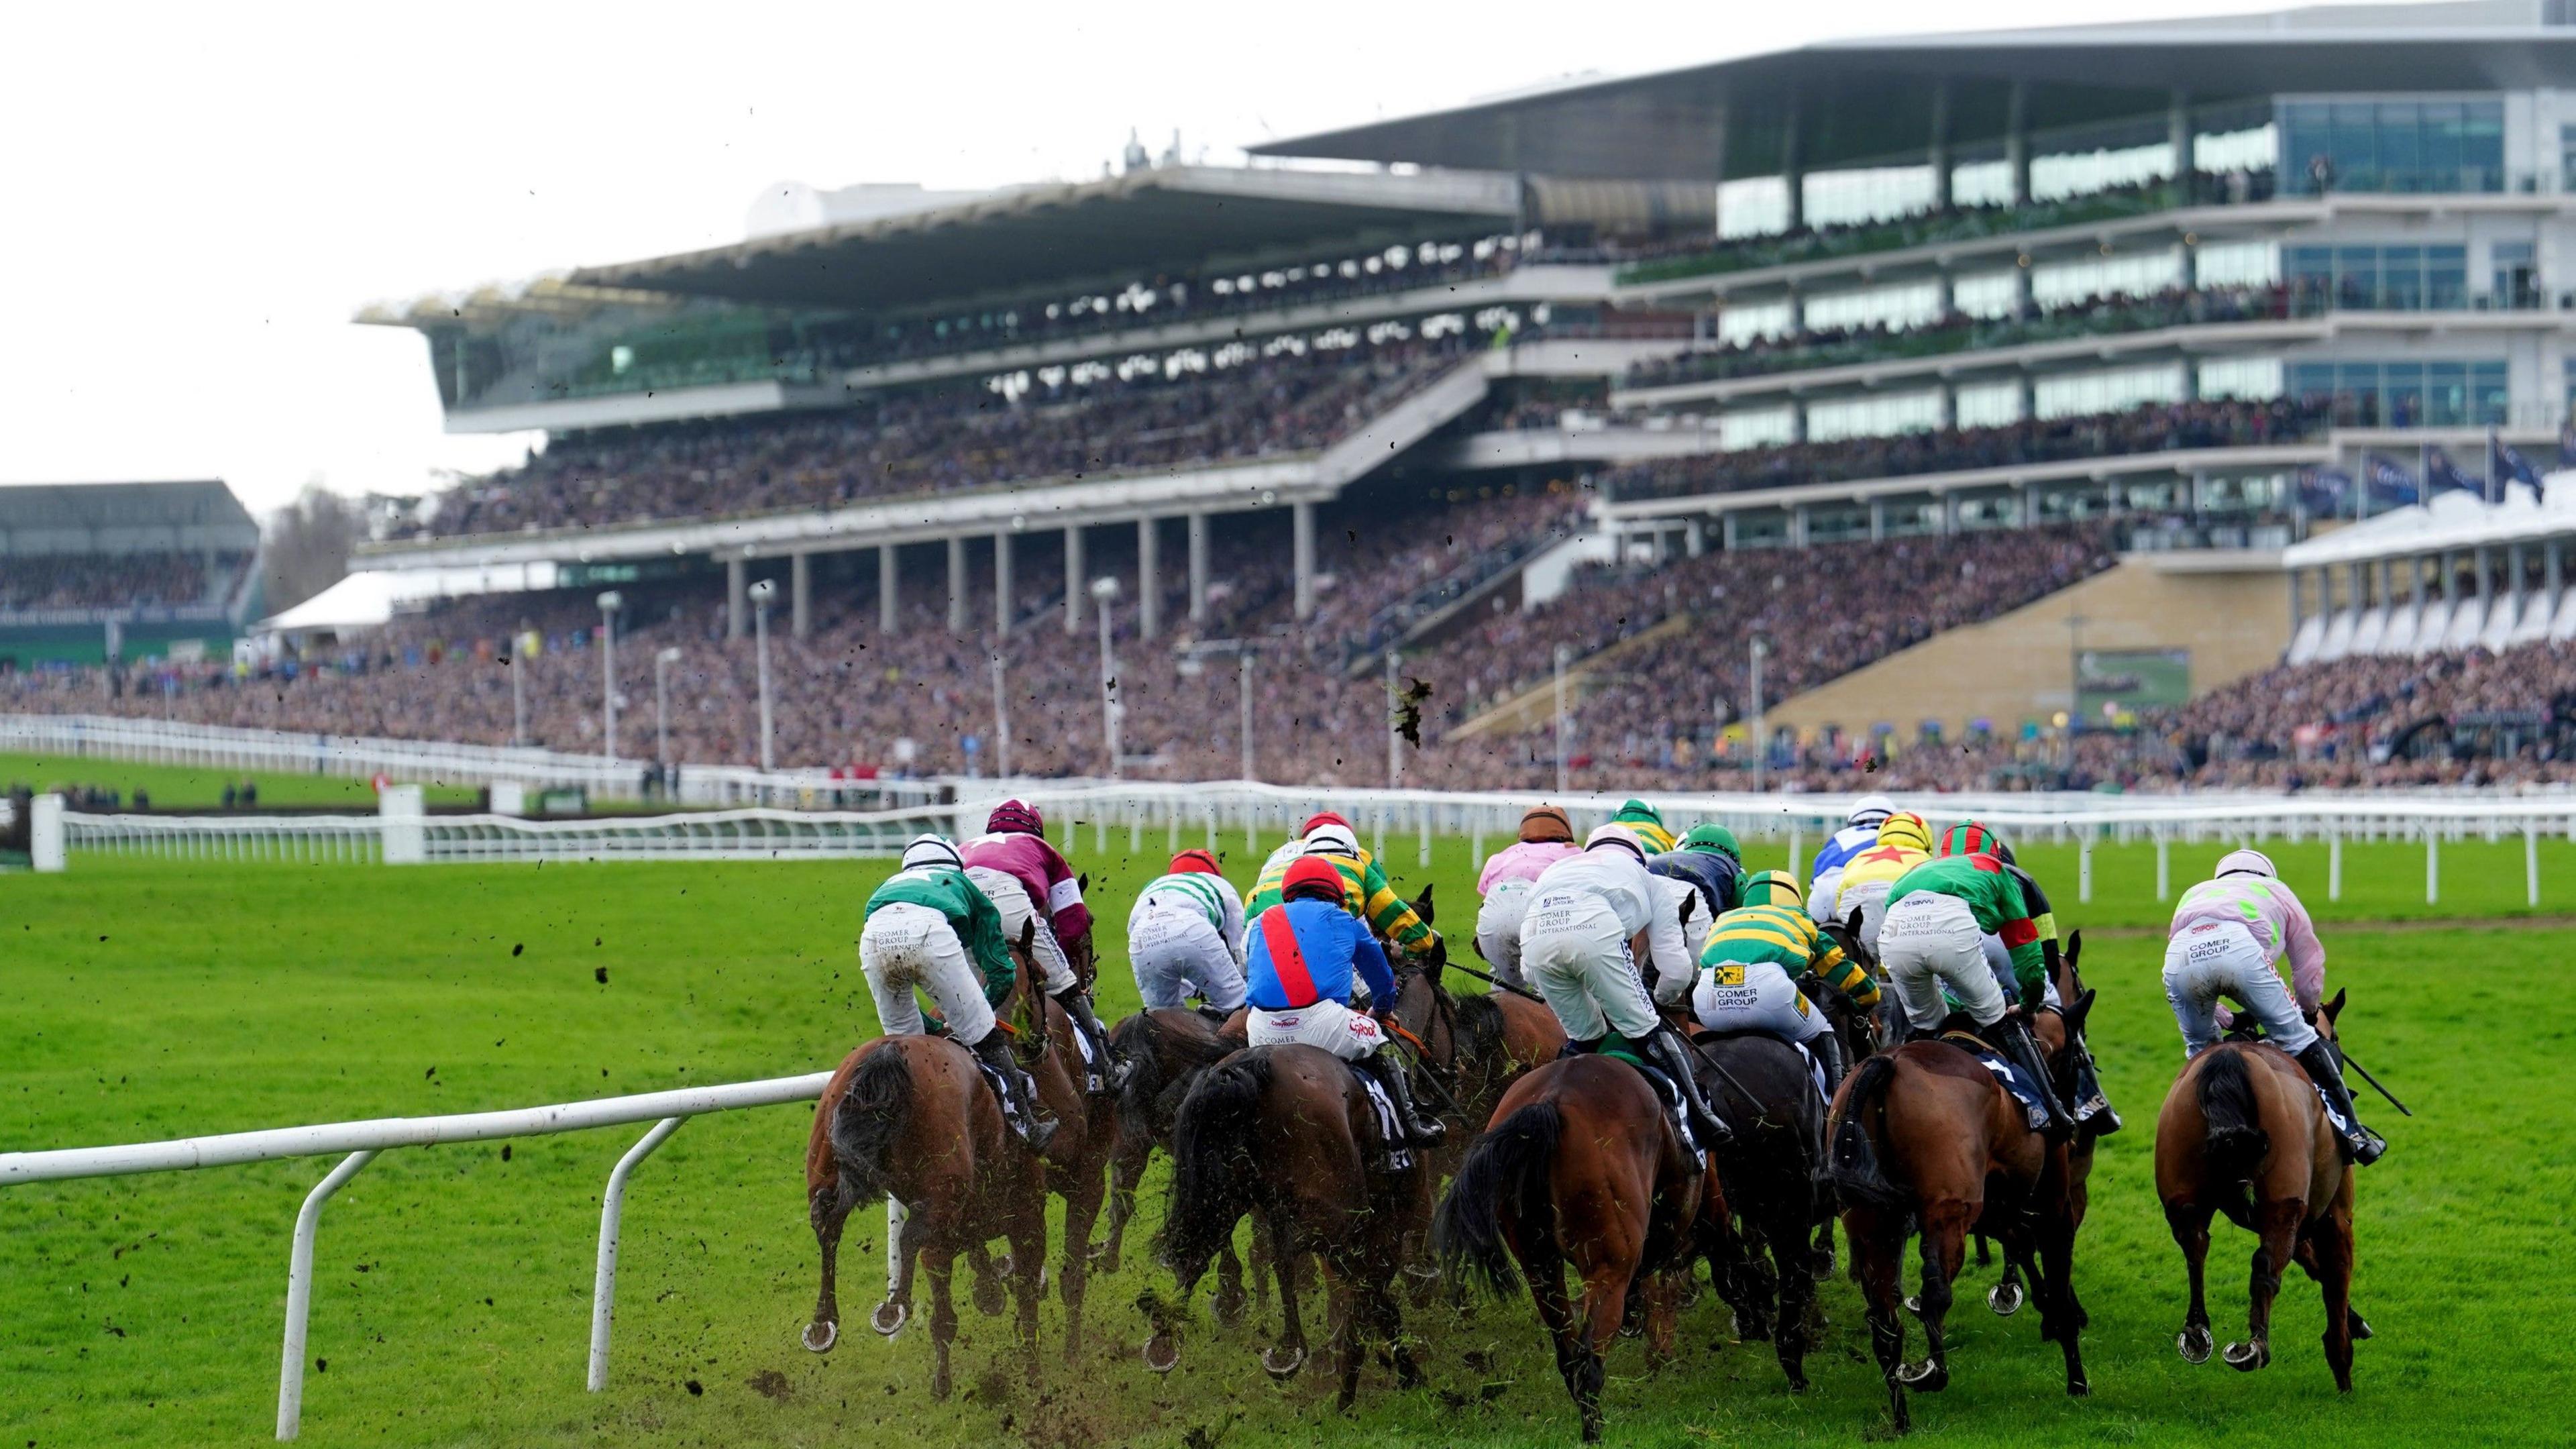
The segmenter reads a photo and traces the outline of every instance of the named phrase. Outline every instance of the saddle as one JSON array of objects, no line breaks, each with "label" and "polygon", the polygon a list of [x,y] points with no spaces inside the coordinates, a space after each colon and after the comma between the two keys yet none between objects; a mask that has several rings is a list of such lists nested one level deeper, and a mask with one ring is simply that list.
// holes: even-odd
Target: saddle
[{"label": "saddle", "polygon": [[1998,1083],[2023,1109],[2028,1130],[2040,1131],[2046,1127],[2048,1119],[2044,1097],[2026,1072],[1981,1037],[1967,1031],[1953,1029],[1940,1032],[1937,1039],[1966,1052],[1997,1079]]},{"label": "saddle", "polygon": [[1372,1069],[1346,1060],[1343,1065],[1359,1083],[1370,1106],[1375,1132],[1375,1141],[1365,1145],[1374,1149],[1371,1170],[1384,1173],[1398,1173],[1411,1170],[1416,1165],[1416,1158],[1388,1090]]},{"label": "saddle", "polygon": [[[1642,1075],[1663,1105],[1686,1153],[1696,1156],[1705,1150],[1690,1127],[1689,1114],[1679,1087],[1665,1070],[1645,1060],[1623,1043],[1617,1046],[1605,1046],[1590,1054],[1618,1060],[1628,1064]],[[1573,1043],[1569,1042],[1564,1054],[1577,1056]]]}]

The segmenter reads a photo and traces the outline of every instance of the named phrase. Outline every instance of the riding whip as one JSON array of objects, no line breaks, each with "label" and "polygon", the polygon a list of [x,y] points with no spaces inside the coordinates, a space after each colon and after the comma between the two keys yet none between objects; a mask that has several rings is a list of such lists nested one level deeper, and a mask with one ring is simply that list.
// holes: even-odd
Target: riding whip
[{"label": "riding whip", "polygon": [[1459,971],[1507,992],[1531,1001],[1544,1004],[1544,998],[1534,991],[1502,981],[1493,976],[1452,959],[1445,963],[1444,969]]},{"label": "riding whip", "polygon": [[2384,1097],[2404,1115],[2411,1118],[2413,1113],[2365,1068],[2346,1051],[2342,1053],[2344,1063],[2362,1076],[2364,1080]]}]

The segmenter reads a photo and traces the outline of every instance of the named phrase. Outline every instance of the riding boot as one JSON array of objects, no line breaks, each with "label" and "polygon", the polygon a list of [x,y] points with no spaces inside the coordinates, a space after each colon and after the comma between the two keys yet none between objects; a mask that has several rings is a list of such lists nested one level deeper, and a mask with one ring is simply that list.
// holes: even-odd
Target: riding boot
[{"label": "riding boot", "polygon": [[1216,1027],[1223,1028],[1231,1019],[1233,1014],[1231,1010],[1220,1008],[1203,1003],[1194,1009],[1197,1014]]},{"label": "riding boot", "polygon": [[2044,1055],[2026,1020],[2018,1016],[2008,1014],[1981,1032],[1986,1039],[2000,1048],[2010,1060],[2023,1069],[2040,1096],[2046,1120],[2043,1132],[2050,1141],[2062,1141],[2072,1135],[2074,1122],[2059,1099],[2048,1071]]},{"label": "riding boot", "polygon": [[1849,1068],[1843,1044],[1838,1033],[1829,1029],[1819,1033],[1806,1044],[1818,1057],[1823,1070],[1825,1099],[1830,1103]]},{"label": "riding boot", "polygon": [[1426,1116],[1416,1104],[1405,1064],[1393,1043],[1382,1043],[1372,1054],[1370,1060],[1376,1077],[1389,1093],[1406,1135],[1412,1144],[1425,1147],[1437,1145],[1445,1138],[1445,1124],[1436,1116]]},{"label": "riding boot", "polygon": [[1009,1034],[997,1028],[972,1047],[974,1054],[996,1072],[1003,1083],[1013,1128],[1032,1152],[1043,1152],[1061,1125],[1038,1103],[1035,1083],[1011,1055]]},{"label": "riding boot", "polygon": [[1559,1060],[1598,1052],[1605,1038],[1579,1039],[1569,1037],[1560,1049]]},{"label": "riding boot", "polygon": [[2096,1138],[2111,1135],[2121,1130],[2123,1123],[2104,1095],[2099,1082],[2097,1068],[2086,1043],[2079,1037],[2070,1040],[2068,1049],[2073,1053],[2073,1111],[2079,1122],[2089,1124]]},{"label": "riding boot", "polygon": [[1637,1044],[1648,1052],[1679,1087],[1693,1132],[1705,1147],[1713,1149],[1731,1144],[1735,1133],[1711,1108],[1700,1088],[1694,1068],[1696,1055],[1671,1024],[1665,1023]]},{"label": "riding boot", "polygon": [[2321,1036],[2294,1058],[2326,1096],[2328,1102],[2350,1125],[2350,1131],[2342,1137],[2347,1154],[2355,1164],[2368,1166],[2384,1154],[2387,1144],[2378,1134],[2362,1124],[2337,1062],[2325,1040]]},{"label": "riding boot", "polygon": [[1113,1060],[1108,1049],[1107,1032],[1098,1019],[1087,993],[1077,985],[1054,995],[1052,999],[1064,1008],[1090,1048],[1090,1066],[1086,1076],[1098,1084],[1092,1095],[1113,1095],[1123,1086],[1124,1068]]}]

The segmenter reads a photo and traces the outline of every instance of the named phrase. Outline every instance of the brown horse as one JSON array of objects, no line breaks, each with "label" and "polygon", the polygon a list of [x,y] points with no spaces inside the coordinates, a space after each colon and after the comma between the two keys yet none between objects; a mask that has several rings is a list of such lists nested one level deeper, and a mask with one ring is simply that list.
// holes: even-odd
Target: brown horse
[{"label": "brown horse", "polygon": [[[2063,1348],[2069,1395],[2089,1393],[2079,1347],[2080,1325],[2070,1286],[2075,1222],[2069,1199],[2067,1149],[2028,1129],[2022,1108],[1971,1054],[1944,1041],[1920,1041],[1865,1060],[1843,1083],[1831,1118],[1831,1163],[1856,1276],[1865,1292],[1874,1347],[1889,1393],[1892,1424],[1901,1432],[1911,1427],[1905,1391],[1936,1392],[1948,1386],[1945,1323],[1968,1232],[1979,1227],[2034,1264],[2043,1338]],[[1901,1276],[1906,1238],[1920,1229],[1922,1277],[1916,1304],[1927,1340],[1927,1357],[1918,1365],[1905,1365]]]},{"label": "brown horse", "polygon": [[[2369,1326],[2349,1304],[2354,1255],[2354,1175],[2313,1083],[2293,1058],[2268,1043],[2226,1040],[2189,1060],[2159,1112],[2155,1174],[2167,1221],[2189,1271],[2189,1306],[2177,1348],[2187,1363],[2205,1363],[2214,1344],[2203,1289],[2212,1215],[2220,1212],[2259,1238],[2252,1260],[2247,1341],[2227,1346],[2224,1360],[2242,1372],[2263,1368],[2270,1361],[2270,1314],[2286,1265],[2295,1260],[2321,1287],[2325,1311],[2324,1351],[2339,1390],[2350,1392],[2354,1340],[2369,1337]],[[2321,1012],[2318,1028],[2330,1041],[2346,996],[2341,991]]]},{"label": "brown horse", "polygon": [[[1671,1357],[1677,1312],[1695,1255],[1724,1256],[1725,1207],[1708,1157],[1685,1150],[1653,1088],[1630,1066],[1587,1054],[1558,1061],[1523,1076],[1507,1091],[1439,1206],[1435,1239],[1443,1262],[1498,1295],[1509,1293],[1523,1276],[1556,1351],[1558,1369],[1579,1411],[1584,1441],[1596,1441],[1602,1432],[1603,1349],[1613,1331],[1633,1316],[1642,1320],[1651,1359],[1659,1363]],[[1570,1263],[1583,1283],[1580,1305],[1569,1302],[1563,1274]]]},{"label": "brown horse", "polygon": [[[928,1271],[933,1295],[933,1397],[946,1398],[952,1382],[949,1357],[957,1326],[951,1291],[954,1259],[962,1253],[979,1267],[978,1297],[995,1284],[983,1261],[985,1244],[998,1237],[1010,1242],[1010,1280],[1024,1345],[1035,1355],[1046,1243],[1044,1205],[1048,1177],[1086,1155],[1084,1118],[1064,1118],[1046,1157],[1031,1153],[1008,1125],[971,1052],[952,1039],[927,1035],[889,1035],[862,1044],[837,1070],[819,1100],[806,1156],[809,1215],[821,1252],[821,1284],[814,1316],[800,1337],[810,1351],[827,1353],[838,1343],[837,1252],[849,1213],[863,1202],[887,1200],[889,1292],[870,1317],[872,1329],[891,1338],[909,1322],[915,1266]],[[1062,1114],[1067,1090],[1079,1097],[1056,1054],[1070,1050],[1070,1022],[1044,998],[1030,953],[1033,929],[1010,945],[1015,968],[1009,1027],[1026,1043],[1047,1043],[1022,1052],[1046,1102]],[[1078,1335],[1080,1295],[1068,1274],[1069,1348]],[[1050,1043],[1035,1030],[1040,1007],[1047,1007]],[[998,1293],[985,1311],[1000,1311]]]},{"label": "brown horse", "polygon": [[[1188,1008],[1142,1011],[1119,1022],[1110,1032],[1112,1052],[1126,1073],[1118,1102],[1117,1133],[1111,1161],[1106,1239],[1091,1246],[1092,1266],[1098,1271],[1117,1272],[1123,1256],[1123,1231],[1134,1215],[1136,1192],[1156,1148],[1169,1154],[1179,1107],[1201,1072],[1245,1045],[1244,1013],[1239,1009],[1223,1026]],[[1240,1317],[1245,1301],[1244,1269],[1230,1239],[1219,1248],[1217,1310],[1219,1321],[1230,1325]]]},{"label": "brown horse", "polygon": [[1283,1381],[1298,1372],[1308,1354],[1296,1288],[1298,1264],[1310,1255],[1322,1262],[1340,1371],[1339,1408],[1352,1404],[1368,1339],[1386,1346],[1403,1387],[1419,1384],[1420,1374],[1400,1335],[1400,1312],[1392,1287],[1407,1236],[1421,1231],[1428,1211],[1428,1169],[1417,1152],[1411,1168],[1387,1174],[1370,1170],[1379,1130],[1374,1109],[1353,1068],[1321,1049],[1291,1043],[1240,1051],[1202,1073],[1180,1109],[1173,1137],[1174,1168],[1161,1247],[1178,1285],[1181,1308],[1148,1306],[1156,1328],[1144,1352],[1149,1367],[1165,1373],[1178,1364],[1184,1306],[1239,1220],[1250,1214],[1257,1240],[1266,1237],[1280,1292],[1283,1324],[1278,1342],[1259,1356],[1270,1375]]}]

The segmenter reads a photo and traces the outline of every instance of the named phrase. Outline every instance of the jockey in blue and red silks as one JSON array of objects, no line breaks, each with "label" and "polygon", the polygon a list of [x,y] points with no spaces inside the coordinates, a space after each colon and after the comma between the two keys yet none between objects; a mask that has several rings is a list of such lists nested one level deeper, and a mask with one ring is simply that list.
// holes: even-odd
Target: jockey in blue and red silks
[{"label": "jockey in blue and red silks", "polygon": [[[1385,1087],[1412,1142],[1423,1146],[1439,1142],[1446,1129],[1436,1118],[1426,1118],[1415,1105],[1402,1062],[1377,1023],[1394,1004],[1398,988],[1385,955],[1366,924],[1347,910],[1344,874],[1329,857],[1306,856],[1289,865],[1282,881],[1282,904],[1258,915],[1247,934],[1246,961],[1249,1045],[1256,1047],[1295,1043],[1316,1047],[1369,1072]],[[1366,986],[1376,1009],[1374,1016],[1350,1009],[1355,978]]]}]

